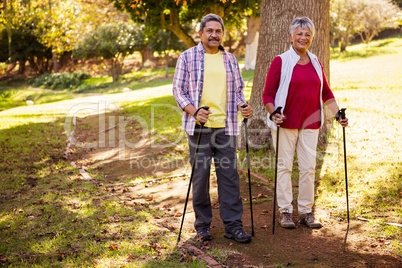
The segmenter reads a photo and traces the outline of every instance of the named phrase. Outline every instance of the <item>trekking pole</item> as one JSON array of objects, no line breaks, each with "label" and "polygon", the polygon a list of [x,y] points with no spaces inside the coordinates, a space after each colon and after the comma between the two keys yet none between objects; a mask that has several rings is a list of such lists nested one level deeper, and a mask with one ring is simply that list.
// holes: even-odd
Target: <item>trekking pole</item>
[{"label": "trekking pole", "polygon": [[[186,211],[188,201],[191,187],[191,183],[192,183],[195,166],[196,163],[196,159],[199,147],[201,136],[202,130],[203,128],[205,123],[200,123],[201,125],[200,131],[198,137],[194,155],[194,157],[192,165],[192,170],[189,183],[186,199],[183,214],[180,229],[178,237],[177,243],[180,242],[180,239],[183,225]],[[209,106],[205,106],[201,109],[209,110]]]},{"label": "trekking pole", "polygon": [[[348,190],[348,185],[347,170],[347,166],[346,147],[346,142],[345,127],[341,127],[343,128],[343,135],[344,153],[344,157],[345,175],[345,182],[346,194],[347,212],[347,230],[345,238],[345,242],[346,242],[347,236],[349,229],[350,216],[349,215],[349,209]],[[346,108],[342,108],[339,112],[340,118],[345,120],[346,116],[345,112]]]},{"label": "trekking pole", "polygon": [[[250,169],[249,153],[248,144],[248,138],[247,127],[247,123],[248,119],[246,118],[244,118],[243,123],[244,121],[245,129],[246,148],[247,160],[248,175],[249,189],[250,203],[251,217],[252,235],[253,237],[254,235],[254,228],[253,217],[252,198],[251,186]],[[246,108],[247,106],[247,104],[246,104],[242,106],[242,108]]]},{"label": "trekking pole", "polygon": [[[280,126],[277,127],[276,148],[276,153],[275,168],[275,172],[274,176],[275,178],[274,189],[274,193],[273,212],[273,217],[272,234],[276,233],[275,232],[275,218],[277,191],[277,172],[278,162],[279,136]],[[277,109],[271,114],[273,115],[277,113],[281,114],[281,111],[282,107],[277,107]]]}]

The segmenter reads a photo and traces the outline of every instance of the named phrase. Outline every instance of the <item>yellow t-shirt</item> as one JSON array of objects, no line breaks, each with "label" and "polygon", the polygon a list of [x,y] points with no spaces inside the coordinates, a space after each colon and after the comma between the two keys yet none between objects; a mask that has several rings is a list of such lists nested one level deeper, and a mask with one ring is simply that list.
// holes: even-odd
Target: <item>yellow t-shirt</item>
[{"label": "yellow t-shirt", "polygon": [[220,128],[225,127],[226,117],[227,95],[226,71],[224,66],[223,57],[220,51],[215,54],[211,54],[205,53],[204,64],[204,74],[203,91],[201,99],[200,107],[205,106],[210,107],[210,111],[213,113],[209,115],[208,122],[204,125],[207,127],[216,128]]}]

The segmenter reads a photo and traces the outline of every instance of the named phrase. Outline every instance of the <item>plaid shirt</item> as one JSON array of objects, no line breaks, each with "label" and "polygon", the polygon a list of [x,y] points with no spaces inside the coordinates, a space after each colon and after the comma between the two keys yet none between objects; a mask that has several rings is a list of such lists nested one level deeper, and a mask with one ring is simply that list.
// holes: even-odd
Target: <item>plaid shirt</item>
[{"label": "plaid shirt", "polygon": [[[192,104],[197,109],[199,108],[203,89],[204,69],[204,59],[205,49],[201,41],[199,44],[181,53],[177,62],[173,83],[173,94],[179,107],[184,111],[183,115],[182,124],[184,129],[189,135],[193,135],[196,121],[192,116],[183,110],[187,105]],[[226,120],[225,135],[238,135],[239,131],[238,124],[237,105],[242,102],[246,103],[243,92],[244,84],[238,63],[235,57],[221,47],[224,65],[226,70],[227,84],[227,97]]]}]

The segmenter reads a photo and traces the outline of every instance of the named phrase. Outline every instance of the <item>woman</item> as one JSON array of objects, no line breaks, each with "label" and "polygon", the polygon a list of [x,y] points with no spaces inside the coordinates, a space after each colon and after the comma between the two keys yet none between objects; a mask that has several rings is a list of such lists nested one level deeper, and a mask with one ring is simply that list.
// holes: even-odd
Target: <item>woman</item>
[{"label": "woman", "polygon": [[[281,127],[280,132],[278,154],[278,164],[277,199],[279,210],[281,214],[280,223],[283,228],[296,228],[292,218],[293,207],[291,203],[293,199],[291,177],[293,158],[295,150],[297,151],[299,174],[298,214],[300,222],[311,228],[322,228],[321,222],[316,221],[312,213],[312,209],[314,202],[314,185],[316,158],[316,152],[319,130],[323,123],[323,103],[328,106],[343,127],[348,126],[348,119],[339,119],[339,108],[329,87],[321,64],[317,57],[308,51],[314,37],[315,31],[314,25],[308,17],[298,17],[293,20],[290,26],[290,38],[292,45],[289,50],[273,59],[268,72],[263,95],[263,103],[269,114],[268,124],[271,129],[274,146],[276,142],[277,127]],[[274,113],[278,107],[282,107],[282,113]]]}]

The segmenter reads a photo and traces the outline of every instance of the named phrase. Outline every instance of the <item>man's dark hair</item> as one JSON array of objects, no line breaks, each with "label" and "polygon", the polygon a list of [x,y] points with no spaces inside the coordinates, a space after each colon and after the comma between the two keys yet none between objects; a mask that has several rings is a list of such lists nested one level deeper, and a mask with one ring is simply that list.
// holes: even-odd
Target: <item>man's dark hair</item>
[{"label": "man's dark hair", "polygon": [[223,21],[221,17],[215,14],[211,13],[202,18],[200,26],[200,31],[203,32],[203,30],[207,22],[212,21],[216,21],[220,23],[222,27],[222,31],[224,32],[224,26]]}]

